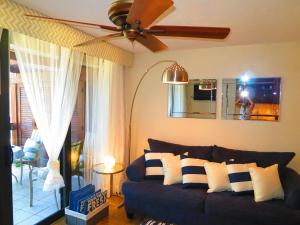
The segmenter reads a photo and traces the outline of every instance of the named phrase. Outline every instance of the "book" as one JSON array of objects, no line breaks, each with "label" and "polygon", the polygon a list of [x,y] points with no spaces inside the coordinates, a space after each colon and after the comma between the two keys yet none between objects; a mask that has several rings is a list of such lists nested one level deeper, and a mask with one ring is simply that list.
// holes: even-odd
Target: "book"
[{"label": "book", "polygon": [[70,210],[76,211],[77,207],[77,201],[81,199],[94,193],[95,191],[95,186],[91,184],[88,185],[80,189],[75,191],[71,191],[69,195],[69,206]]}]

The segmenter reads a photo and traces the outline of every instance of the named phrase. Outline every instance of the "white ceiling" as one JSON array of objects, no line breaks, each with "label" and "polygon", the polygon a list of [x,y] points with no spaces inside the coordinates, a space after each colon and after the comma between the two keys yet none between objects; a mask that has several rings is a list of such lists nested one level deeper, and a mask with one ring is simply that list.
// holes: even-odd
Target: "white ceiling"
[{"label": "white ceiling", "polygon": [[[168,11],[168,13],[157,20],[154,24],[167,25],[209,26],[223,26],[231,28],[231,33],[227,39],[219,41],[203,39],[175,38],[158,37],[169,46],[169,49],[181,49],[235,45],[259,43],[293,41],[300,41],[300,0],[173,0],[175,8]],[[14,1],[52,17],[56,17],[106,25],[113,25],[108,18],[107,14],[110,4],[115,0],[17,0]],[[135,53],[149,51],[136,42],[133,47],[128,40],[124,39],[110,40],[112,44]],[[106,31],[90,28],[76,27],[97,37],[110,33]]]}]

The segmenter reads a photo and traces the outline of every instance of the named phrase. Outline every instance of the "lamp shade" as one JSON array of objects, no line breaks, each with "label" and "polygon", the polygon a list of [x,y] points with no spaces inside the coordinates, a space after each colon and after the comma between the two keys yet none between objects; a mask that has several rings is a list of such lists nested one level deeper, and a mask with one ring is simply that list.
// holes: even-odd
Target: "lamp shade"
[{"label": "lamp shade", "polygon": [[177,63],[175,63],[166,68],[164,72],[163,71],[162,81],[163,83],[168,84],[187,84],[188,82],[188,74],[184,68]]}]

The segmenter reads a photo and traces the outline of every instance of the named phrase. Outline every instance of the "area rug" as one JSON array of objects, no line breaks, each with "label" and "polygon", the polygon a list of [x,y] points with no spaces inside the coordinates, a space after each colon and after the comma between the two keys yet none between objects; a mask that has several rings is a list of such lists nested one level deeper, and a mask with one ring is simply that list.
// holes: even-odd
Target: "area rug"
[{"label": "area rug", "polygon": [[168,223],[155,220],[151,219],[146,219],[139,225],[177,225],[173,223]]}]

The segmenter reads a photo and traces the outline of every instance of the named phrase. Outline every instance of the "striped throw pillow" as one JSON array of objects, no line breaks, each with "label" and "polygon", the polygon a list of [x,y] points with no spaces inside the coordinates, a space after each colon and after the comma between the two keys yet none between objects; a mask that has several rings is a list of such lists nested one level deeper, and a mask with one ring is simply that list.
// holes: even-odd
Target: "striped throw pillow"
[{"label": "striped throw pillow", "polygon": [[25,143],[23,151],[24,151],[24,155],[23,159],[26,160],[33,161],[31,160],[36,160],[38,159],[41,147],[41,143],[42,142],[33,140],[30,138],[28,138]]},{"label": "striped throw pillow", "polygon": [[172,153],[163,153],[153,152],[146,150],[145,151],[145,164],[146,172],[145,176],[148,178],[157,179],[163,179],[164,177],[163,165],[161,161],[161,160],[163,157],[174,156],[174,154]]},{"label": "striped throw pillow", "polygon": [[228,161],[230,162],[226,162],[227,169],[230,183],[232,190],[235,194],[249,194],[253,193],[253,187],[251,178],[249,170],[249,168],[253,167],[257,167],[256,163],[251,163],[239,164],[233,161]]},{"label": "striped throw pillow", "polygon": [[205,170],[204,165],[205,162],[209,162],[207,160],[192,158],[190,158],[184,155],[181,155],[181,166],[183,181],[183,186],[186,188],[200,187],[204,188],[208,188],[208,184],[207,177]]}]

